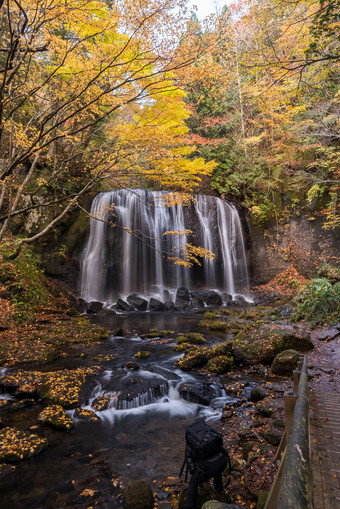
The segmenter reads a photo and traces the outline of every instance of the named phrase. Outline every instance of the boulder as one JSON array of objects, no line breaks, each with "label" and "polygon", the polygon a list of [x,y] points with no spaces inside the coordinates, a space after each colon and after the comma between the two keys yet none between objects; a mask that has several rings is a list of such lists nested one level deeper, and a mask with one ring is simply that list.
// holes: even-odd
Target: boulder
[{"label": "boulder", "polygon": [[177,289],[175,303],[176,308],[177,308],[181,310],[186,309],[189,307],[191,298],[190,295],[189,290],[185,287],[180,287]]},{"label": "boulder", "polygon": [[38,454],[48,446],[48,441],[46,438],[42,438],[34,434],[24,431],[14,429],[16,428],[7,427],[0,431],[0,462],[12,461],[16,461],[24,459],[34,455]]},{"label": "boulder", "polygon": [[243,306],[248,304],[245,298],[241,295],[235,295],[233,298],[232,304],[235,305],[239,306]]},{"label": "boulder", "polygon": [[228,372],[231,370],[233,363],[233,358],[229,356],[223,355],[219,356],[217,356],[209,360],[207,365],[209,372],[211,372],[217,374],[223,374]]},{"label": "boulder", "polygon": [[191,307],[194,309],[203,309],[205,306],[203,300],[198,297],[193,297],[191,303]]},{"label": "boulder", "polygon": [[137,310],[141,311],[145,311],[146,310],[148,305],[148,301],[140,296],[136,294],[132,294],[127,297],[127,302]]},{"label": "boulder", "polygon": [[91,405],[95,410],[100,411],[107,410],[105,409],[109,408],[110,402],[111,404],[112,396],[110,395],[105,395],[103,396],[99,396],[93,400],[92,404]]},{"label": "boulder", "polygon": [[136,363],[132,361],[128,361],[124,366],[126,368],[132,371],[136,371],[140,369],[139,365]]},{"label": "boulder", "polygon": [[124,299],[119,298],[116,303],[116,309],[120,311],[126,312],[130,311],[134,311],[134,308],[129,304],[123,300]]},{"label": "boulder", "polygon": [[221,295],[220,295],[215,291],[211,290],[209,291],[205,291],[202,297],[201,297],[208,307],[209,306],[221,306],[223,302],[222,299]]},{"label": "boulder", "polygon": [[247,364],[256,364],[260,363],[267,364],[271,364],[277,355],[287,349],[294,349],[301,352],[310,350],[314,347],[309,335],[305,333],[296,331],[291,328],[278,326],[276,327],[263,324],[256,328],[251,325],[246,327],[235,336],[234,341],[233,355],[235,360]]},{"label": "boulder", "polygon": [[166,300],[164,303],[164,305],[167,311],[176,311],[176,307],[174,303],[175,302],[169,301],[171,300]]},{"label": "boulder", "polygon": [[39,392],[41,398],[49,403],[59,405],[65,408],[74,408],[80,405],[80,401],[82,396],[82,391],[88,374],[92,374],[93,370],[89,367],[84,369],[72,370],[62,370],[46,373]]},{"label": "boulder", "polygon": [[160,301],[154,298],[151,298],[149,302],[149,311],[166,311],[167,309],[164,304]]},{"label": "boulder", "polygon": [[178,390],[181,397],[185,400],[190,402],[199,404],[209,406],[212,400],[216,398],[216,394],[214,390],[211,385],[206,384],[202,383],[196,383],[185,383],[181,384]]},{"label": "boulder", "polygon": [[261,387],[257,386],[253,388],[252,389],[250,395],[250,401],[255,402],[255,403],[264,399],[267,395],[267,392]]},{"label": "boulder", "polygon": [[178,367],[184,371],[188,371],[195,368],[201,367],[206,364],[211,356],[208,347],[196,347],[198,348],[193,348],[186,352],[183,358],[179,359],[177,362]]},{"label": "boulder", "polygon": [[99,422],[101,421],[100,417],[97,416],[95,412],[89,409],[82,408],[77,408],[74,413],[74,418],[75,418],[89,422]]},{"label": "boulder", "polygon": [[283,433],[279,431],[274,429],[271,429],[267,431],[265,430],[261,430],[260,433],[261,435],[266,441],[267,442],[272,445],[277,446],[280,444],[282,436]]},{"label": "boulder", "polygon": [[145,481],[141,480],[137,480],[129,484],[124,494],[123,501],[123,507],[126,509],[154,509],[154,498],[152,490],[149,484]]},{"label": "boulder", "polygon": [[111,400],[110,406],[113,406],[117,409],[122,409],[133,408],[142,404],[146,405],[147,404],[153,403],[168,392],[168,382],[161,380],[143,380],[141,377],[139,380],[135,374],[128,382],[128,387]]},{"label": "boulder", "polygon": [[98,301],[91,301],[86,304],[86,312],[89,313],[96,313],[102,309],[103,307],[103,303]]},{"label": "boulder", "polygon": [[84,313],[86,310],[86,308],[87,304],[85,300],[81,298],[78,298],[76,301],[76,308],[80,313]]},{"label": "boulder", "polygon": [[97,318],[104,318],[104,319],[108,318],[117,314],[115,310],[105,308],[105,309],[103,308],[96,314]]},{"label": "boulder", "polygon": [[233,299],[232,295],[225,292],[222,292],[221,295],[224,305],[228,305],[227,306],[231,304]]},{"label": "boulder", "polygon": [[71,418],[67,416],[66,412],[61,406],[57,405],[52,405],[45,408],[38,416],[38,422],[43,423],[41,424],[49,425],[55,428],[60,429],[67,430],[73,428],[74,424]]},{"label": "boulder", "polygon": [[285,350],[276,356],[271,366],[271,370],[273,374],[280,375],[292,375],[292,372],[296,369],[300,356],[299,352],[289,349],[290,350]]}]

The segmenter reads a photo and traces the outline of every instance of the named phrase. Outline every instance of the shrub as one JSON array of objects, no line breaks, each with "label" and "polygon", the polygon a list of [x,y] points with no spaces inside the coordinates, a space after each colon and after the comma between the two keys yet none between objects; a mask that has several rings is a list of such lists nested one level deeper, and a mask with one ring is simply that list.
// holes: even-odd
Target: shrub
[{"label": "shrub", "polygon": [[295,308],[292,318],[293,321],[306,320],[310,322],[312,327],[315,327],[318,323],[327,324],[337,323],[340,319],[340,281],[332,285],[326,278],[318,278],[309,280],[300,293],[296,298],[294,302]]},{"label": "shrub", "polygon": [[5,286],[7,294],[14,309],[14,319],[16,323],[25,323],[33,320],[36,313],[48,307],[52,307],[56,304],[47,286],[47,282],[43,272],[38,265],[38,258],[29,246],[24,246],[19,256],[12,260],[8,258],[12,250],[12,245],[10,241],[3,241],[0,247],[0,282]]}]

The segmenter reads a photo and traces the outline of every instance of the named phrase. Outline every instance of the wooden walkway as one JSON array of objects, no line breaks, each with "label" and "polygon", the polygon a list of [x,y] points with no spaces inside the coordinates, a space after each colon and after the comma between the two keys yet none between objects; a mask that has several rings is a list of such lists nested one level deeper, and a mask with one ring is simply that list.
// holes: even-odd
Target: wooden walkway
[{"label": "wooden walkway", "polygon": [[310,414],[310,427],[313,481],[313,501],[314,509],[340,509],[340,394],[328,392],[310,392],[309,396]]}]

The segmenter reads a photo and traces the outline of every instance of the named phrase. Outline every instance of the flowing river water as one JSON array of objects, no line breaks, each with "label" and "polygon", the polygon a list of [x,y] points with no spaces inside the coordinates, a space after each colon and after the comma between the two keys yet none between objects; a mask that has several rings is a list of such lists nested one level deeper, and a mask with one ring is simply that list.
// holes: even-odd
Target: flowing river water
[{"label": "flowing river water", "polygon": [[[122,394],[117,404],[96,414],[102,419],[97,423],[85,422],[74,418],[75,427],[66,433],[45,427],[44,432],[50,443],[49,447],[39,455],[17,463],[14,481],[1,495],[1,507],[16,509],[55,509],[63,507],[88,507],[80,495],[88,488],[100,492],[103,501],[97,507],[108,508],[122,507],[122,501],[118,494],[123,490],[121,483],[126,487],[130,480],[143,479],[148,481],[157,493],[157,483],[169,476],[178,476],[184,456],[185,427],[199,416],[207,420],[219,420],[224,403],[231,400],[213,378],[208,381],[198,374],[186,373],[176,368],[175,361],[182,355],[173,349],[174,342],[161,338],[148,338],[146,332],[155,327],[180,332],[199,331],[200,315],[193,313],[131,313],[127,315],[109,315],[107,319],[101,319],[99,324],[113,331],[120,326],[124,332],[124,337],[110,335],[108,340],[92,348],[90,355],[85,358],[73,356],[62,357],[51,365],[46,366],[46,370],[98,365],[98,355],[112,359],[103,362],[101,372],[90,380],[88,387],[88,399],[83,405],[89,409],[94,398],[104,395]],[[214,392],[210,406],[188,401],[181,396],[178,388],[184,383],[202,385]],[[9,424],[25,430],[36,424],[36,418],[42,407],[38,404],[9,414]],[[149,350],[149,358],[137,361],[140,367],[139,371],[131,371],[123,366],[129,361],[136,361],[134,354],[141,350]],[[208,337],[210,344],[226,339],[226,334]],[[73,409],[68,414],[73,416]]]}]

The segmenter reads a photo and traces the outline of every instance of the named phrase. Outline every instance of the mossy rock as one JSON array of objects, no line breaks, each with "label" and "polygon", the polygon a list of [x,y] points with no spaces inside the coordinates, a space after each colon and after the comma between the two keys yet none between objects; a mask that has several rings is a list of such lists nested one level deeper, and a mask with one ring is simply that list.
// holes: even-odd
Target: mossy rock
[{"label": "mossy rock", "polygon": [[21,460],[40,453],[48,446],[48,442],[46,438],[42,438],[34,434],[24,431],[9,427],[6,427],[0,431],[0,460],[1,462]]},{"label": "mossy rock", "polygon": [[138,364],[132,361],[128,361],[124,366],[126,368],[130,370],[135,371],[139,370],[140,368]]},{"label": "mossy rock", "polygon": [[215,356],[232,354],[233,348],[233,342],[231,341],[227,341],[218,344],[212,347],[213,355]]},{"label": "mossy rock", "polygon": [[49,425],[57,429],[70,430],[74,425],[72,418],[68,417],[65,411],[61,406],[57,405],[52,405],[47,407],[39,414],[38,418],[38,422],[39,422],[45,425]]},{"label": "mossy rock", "polygon": [[184,357],[178,360],[177,364],[180,369],[187,371],[192,369],[201,367],[207,364],[209,360],[215,357],[226,356],[230,357],[230,354],[232,350],[233,343],[229,341],[210,347],[193,346],[188,350],[186,350]]},{"label": "mossy rock", "polygon": [[41,372],[35,371],[31,371],[19,370],[14,373],[7,375],[1,379],[1,384],[7,391],[11,392],[15,392],[16,396],[24,393],[28,395],[32,395],[38,391],[46,376],[46,374]]},{"label": "mossy rock", "polygon": [[169,330],[163,330],[161,331],[157,329],[159,328],[151,328],[148,334],[143,334],[142,338],[143,337],[150,338],[155,338],[159,337],[162,338],[171,337],[173,333],[173,331]]},{"label": "mossy rock", "polygon": [[300,356],[299,351],[288,349],[290,350],[285,350],[276,356],[271,366],[271,370],[273,374],[280,375],[292,375],[292,372],[296,369]]},{"label": "mossy rock", "polygon": [[145,481],[141,480],[137,480],[129,484],[124,494],[123,503],[123,507],[126,509],[154,509],[154,498],[152,490],[149,484]]},{"label": "mossy rock", "polygon": [[210,372],[218,374],[222,374],[227,372],[231,369],[233,364],[233,360],[231,357],[227,356],[218,356],[209,360],[207,364],[207,367]]},{"label": "mossy rock", "polygon": [[185,353],[184,357],[178,360],[177,364],[179,368],[185,371],[188,371],[192,369],[204,366],[208,361],[211,356],[211,352],[209,348],[203,347],[199,347],[195,348],[192,348]]},{"label": "mossy rock", "polygon": [[180,345],[184,343],[187,344],[194,344],[199,345],[206,344],[207,342],[205,338],[201,334],[197,333],[187,333],[189,334],[181,335],[177,338],[176,343]]},{"label": "mossy rock", "polygon": [[86,369],[68,370],[63,370],[54,372],[50,372],[45,375],[45,378],[40,390],[40,394],[41,398],[50,403],[53,403],[61,406],[65,408],[73,408],[79,406],[80,402],[80,394],[86,379],[88,375],[92,374],[97,370],[90,368],[84,368]]},{"label": "mossy rock", "polygon": [[88,422],[99,422],[101,421],[100,417],[97,416],[95,412],[89,409],[83,409],[77,408],[74,413],[74,417],[78,419],[84,420]]},{"label": "mossy rock", "polygon": [[135,358],[141,359],[145,359],[149,357],[150,353],[149,351],[141,351],[137,352],[134,356],[135,356]]},{"label": "mossy rock", "polygon": [[96,410],[98,411],[102,411],[107,409],[112,399],[112,397],[111,395],[107,395],[105,396],[100,396],[94,399],[91,406]]},{"label": "mossy rock", "polygon": [[182,344],[177,344],[173,346],[173,349],[178,352],[187,351],[188,351],[192,349],[192,344],[186,343],[180,343]]},{"label": "mossy rock", "polygon": [[228,329],[228,324],[225,322],[221,320],[214,321],[212,320],[205,320],[200,322],[200,326],[206,327],[210,329],[210,330],[214,330],[227,331]]},{"label": "mossy rock", "polygon": [[234,338],[234,350],[233,348],[234,359],[247,364],[260,363],[268,364],[273,361],[277,354],[288,349],[293,349],[302,352],[313,349],[313,344],[308,334],[300,334],[294,333],[291,329],[276,327],[269,327],[265,325],[260,325],[256,327],[253,326],[247,327]]}]

